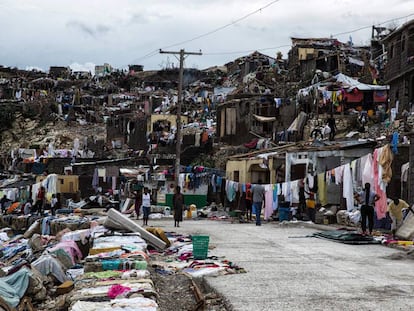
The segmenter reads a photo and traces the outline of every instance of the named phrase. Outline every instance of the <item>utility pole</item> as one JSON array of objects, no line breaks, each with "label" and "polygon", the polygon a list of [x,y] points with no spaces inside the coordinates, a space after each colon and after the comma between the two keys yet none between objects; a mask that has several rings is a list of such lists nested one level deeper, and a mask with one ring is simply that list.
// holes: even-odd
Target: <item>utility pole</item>
[{"label": "utility pole", "polygon": [[175,182],[177,187],[178,183],[180,171],[180,159],[182,139],[181,122],[181,110],[183,102],[183,98],[182,94],[183,90],[183,82],[184,64],[184,60],[186,55],[202,55],[201,50],[198,52],[185,52],[184,48],[179,51],[162,51],[160,48],[160,54],[167,54],[180,55],[179,61],[180,61],[179,75],[178,98],[176,117],[177,128],[176,137],[177,142],[176,145],[176,150],[175,173]]}]

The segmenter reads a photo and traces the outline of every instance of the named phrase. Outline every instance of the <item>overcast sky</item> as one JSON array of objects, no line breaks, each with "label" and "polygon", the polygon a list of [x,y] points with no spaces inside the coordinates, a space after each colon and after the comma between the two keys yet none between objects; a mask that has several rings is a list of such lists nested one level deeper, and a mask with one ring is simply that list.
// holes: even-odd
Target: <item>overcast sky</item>
[{"label": "overcast sky", "polygon": [[[414,17],[414,6],[412,0],[377,0],[373,1],[351,0],[280,0],[237,23],[207,36],[185,43],[173,45],[197,37],[233,22],[244,16],[270,4],[271,0],[85,0],[0,0],[0,64],[22,68],[37,67],[46,70],[52,65],[71,66],[76,69],[89,67],[106,62],[117,68],[122,68],[130,64],[143,64],[145,69],[161,69],[169,62],[178,63],[174,56],[155,53],[149,54],[161,48],[178,52],[182,47],[187,51],[203,52],[203,56],[189,56],[186,60],[186,67],[195,67],[201,69],[216,65],[222,65],[238,57],[258,50],[273,57],[279,49],[286,57],[289,47],[279,47],[291,44],[290,37],[325,37],[413,14],[407,18],[396,20],[393,24],[400,25]],[[354,44],[368,44],[371,34],[371,28],[347,34],[336,36],[340,41],[348,41],[351,34]]]}]

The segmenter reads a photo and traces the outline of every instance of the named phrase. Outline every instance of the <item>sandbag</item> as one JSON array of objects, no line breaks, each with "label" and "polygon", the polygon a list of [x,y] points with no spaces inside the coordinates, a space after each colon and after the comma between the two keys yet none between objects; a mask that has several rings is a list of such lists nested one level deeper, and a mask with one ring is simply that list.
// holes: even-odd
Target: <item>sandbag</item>
[{"label": "sandbag", "polygon": [[171,244],[170,240],[169,240],[164,231],[160,228],[148,227],[150,228],[146,228],[146,230],[155,235],[165,242],[167,247],[169,247]]}]

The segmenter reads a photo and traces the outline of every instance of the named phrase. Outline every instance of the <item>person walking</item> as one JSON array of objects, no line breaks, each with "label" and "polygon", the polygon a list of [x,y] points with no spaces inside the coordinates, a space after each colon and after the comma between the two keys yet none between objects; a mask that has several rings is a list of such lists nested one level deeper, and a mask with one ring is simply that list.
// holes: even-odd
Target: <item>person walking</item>
[{"label": "person walking", "polygon": [[374,222],[374,206],[376,201],[380,198],[375,192],[371,191],[371,187],[370,183],[366,183],[364,189],[359,194],[359,202],[362,204],[361,209],[361,223],[362,235],[366,235],[367,223],[368,219],[368,225],[369,232],[370,236],[372,233]]},{"label": "person walking", "polygon": [[403,220],[403,215],[402,210],[405,209],[409,208],[409,207],[408,203],[403,200],[398,198],[394,198],[392,202],[388,205],[387,210],[392,221],[391,228],[392,234],[395,239],[396,230],[397,231],[402,224]]},{"label": "person walking", "polygon": [[136,219],[138,220],[140,215],[140,211],[142,204],[142,195],[141,191],[143,190],[135,191],[134,206],[135,211],[136,215]]},{"label": "person walking", "polygon": [[143,217],[143,225],[148,225],[148,220],[151,208],[151,196],[149,192],[147,191],[149,190],[146,186],[142,195],[142,199]]},{"label": "person walking", "polygon": [[261,183],[262,183],[261,179],[259,179],[257,184],[254,185],[252,189],[252,193],[253,209],[255,210],[256,220],[256,226],[261,226],[261,210],[265,203],[265,189]]},{"label": "person walking", "polygon": [[173,201],[174,221],[174,227],[180,227],[179,222],[184,220],[183,219],[183,211],[184,199],[180,186],[176,186],[174,195],[173,196]]}]

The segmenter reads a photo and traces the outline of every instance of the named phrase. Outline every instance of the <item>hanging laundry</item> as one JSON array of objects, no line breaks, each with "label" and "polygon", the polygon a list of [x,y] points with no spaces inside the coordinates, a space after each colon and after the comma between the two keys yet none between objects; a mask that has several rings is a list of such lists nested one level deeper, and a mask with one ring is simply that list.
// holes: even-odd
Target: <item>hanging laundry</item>
[{"label": "hanging laundry", "polygon": [[291,195],[291,203],[299,203],[299,180],[295,180],[290,183]]},{"label": "hanging laundry", "polygon": [[278,206],[278,191],[279,187],[278,184],[273,184],[275,185],[272,185],[273,194],[272,207],[273,210],[276,210]]},{"label": "hanging laundry", "polygon": [[353,182],[351,170],[349,162],[343,166],[343,196],[346,200],[347,206],[347,211],[349,212],[353,210],[354,208],[354,199]]},{"label": "hanging laundry", "polygon": [[238,188],[238,183],[233,181],[226,181],[226,190],[227,198],[229,202],[233,202],[235,200],[237,188]]},{"label": "hanging laundry", "polygon": [[217,192],[216,185],[216,176],[214,173],[211,177],[211,182],[210,180],[211,184],[213,193],[216,193]]},{"label": "hanging laundry", "polygon": [[105,178],[106,176],[106,169],[104,168],[98,168],[98,177],[100,177]]},{"label": "hanging laundry", "polygon": [[285,190],[284,194],[285,198],[285,201],[292,202],[291,184],[291,182],[290,181],[289,181],[285,183]]},{"label": "hanging laundry", "polygon": [[222,180],[223,178],[221,176],[217,176],[216,183],[217,188],[217,192],[221,192]]},{"label": "hanging laundry", "polygon": [[312,189],[314,186],[314,176],[312,176],[312,175],[308,173],[306,178],[308,185],[309,189]]},{"label": "hanging laundry", "polygon": [[394,154],[398,154],[398,146],[399,138],[399,134],[398,132],[394,132],[392,137],[392,141],[391,143],[392,147],[392,151]]},{"label": "hanging laundry", "polygon": [[268,185],[264,185],[265,191],[265,199],[264,218],[265,220],[269,220],[271,217],[273,213],[273,185],[269,184]]},{"label": "hanging laundry", "polygon": [[382,148],[382,151],[380,156],[378,160],[383,169],[382,176],[381,175],[382,180],[388,184],[391,180],[392,174],[392,169],[391,167],[393,159],[393,155],[391,151],[390,147],[388,144]]},{"label": "hanging laundry", "polygon": [[381,219],[385,218],[387,209],[387,196],[385,192],[381,187],[380,185],[380,181],[379,172],[381,167],[378,162],[379,155],[380,151],[380,149],[376,149],[374,150],[372,166],[373,164],[373,177],[374,175],[373,187],[372,187],[379,198],[375,203],[375,208],[377,219]]},{"label": "hanging laundry", "polygon": [[328,204],[327,199],[327,191],[325,177],[325,173],[321,173],[317,175],[318,191],[318,198],[321,205],[324,206]]},{"label": "hanging laundry", "polygon": [[409,162],[406,163],[401,166],[401,181],[403,182],[407,182],[408,180],[408,176],[409,166],[410,166]]},{"label": "hanging laundry", "polygon": [[373,159],[371,154],[367,154],[366,156],[362,157],[361,161],[362,173],[362,184],[363,186],[367,183],[371,184],[373,187],[374,182],[373,167],[372,165]]}]

